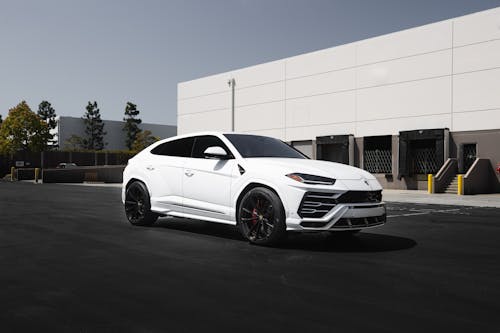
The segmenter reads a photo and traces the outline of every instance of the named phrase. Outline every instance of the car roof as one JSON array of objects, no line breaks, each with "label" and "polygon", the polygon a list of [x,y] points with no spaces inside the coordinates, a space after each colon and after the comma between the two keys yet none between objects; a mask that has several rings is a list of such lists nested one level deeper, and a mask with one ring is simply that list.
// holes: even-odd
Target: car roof
[{"label": "car roof", "polygon": [[225,134],[230,134],[249,135],[253,135],[255,134],[238,132],[224,131],[202,131],[200,132],[194,132],[175,136],[162,139],[156,142],[145,149],[144,151],[150,151],[156,147],[164,143],[180,139],[207,135],[219,136],[219,137],[224,135]]},{"label": "car roof", "polygon": [[161,142],[165,142],[177,139],[187,138],[191,137],[209,135],[219,136],[227,134],[249,135],[254,135],[256,134],[238,132],[224,131],[226,132],[220,131],[203,131],[199,132],[194,132],[175,136],[167,138],[160,140]]}]

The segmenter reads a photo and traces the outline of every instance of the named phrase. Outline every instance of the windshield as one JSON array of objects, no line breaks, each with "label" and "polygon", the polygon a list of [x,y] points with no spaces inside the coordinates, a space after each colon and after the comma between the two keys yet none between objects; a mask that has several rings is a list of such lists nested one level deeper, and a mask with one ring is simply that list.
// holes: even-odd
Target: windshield
[{"label": "windshield", "polygon": [[260,157],[296,158],[306,159],[307,157],[295,149],[280,140],[274,138],[254,135],[236,134],[225,134],[225,137],[231,142],[241,155],[243,158]]}]

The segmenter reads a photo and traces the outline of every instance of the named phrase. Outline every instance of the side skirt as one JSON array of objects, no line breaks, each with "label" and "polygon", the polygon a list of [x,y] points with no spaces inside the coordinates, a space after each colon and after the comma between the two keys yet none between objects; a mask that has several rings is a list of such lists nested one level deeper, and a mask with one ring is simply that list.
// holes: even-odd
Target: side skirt
[{"label": "side skirt", "polygon": [[215,218],[191,214],[190,214],[171,211],[170,212],[162,213],[163,214],[169,216],[186,218],[205,221],[212,222],[227,224],[232,225],[236,225],[236,223],[237,222],[228,220]]}]

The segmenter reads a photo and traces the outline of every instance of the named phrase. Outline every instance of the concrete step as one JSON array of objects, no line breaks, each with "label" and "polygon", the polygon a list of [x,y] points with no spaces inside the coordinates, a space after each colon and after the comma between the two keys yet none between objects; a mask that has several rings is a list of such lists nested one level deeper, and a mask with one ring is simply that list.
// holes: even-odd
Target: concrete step
[{"label": "concrete step", "polygon": [[444,193],[453,194],[457,194],[458,190],[458,176],[455,176],[450,182],[446,188],[444,192]]}]

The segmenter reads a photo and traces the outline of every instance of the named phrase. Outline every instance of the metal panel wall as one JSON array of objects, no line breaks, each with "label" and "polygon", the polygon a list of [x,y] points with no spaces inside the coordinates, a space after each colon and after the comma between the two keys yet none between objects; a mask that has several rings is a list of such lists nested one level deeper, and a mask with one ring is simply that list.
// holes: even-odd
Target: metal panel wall
[{"label": "metal panel wall", "polygon": [[230,90],[226,80],[235,78],[236,131],[273,134],[288,141],[313,140],[316,136],[352,133],[357,137],[381,135],[396,135],[401,131],[419,129],[448,128],[452,131],[479,130],[500,128],[500,95],[497,90],[500,85],[500,31],[498,27],[500,7],[490,10],[344,45],[178,84],[178,97],[179,133],[185,133],[198,130],[230,129],[224,117],[230,117],[231,103]]}]

